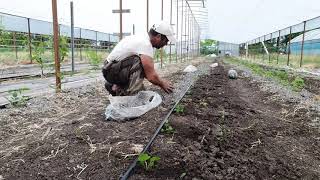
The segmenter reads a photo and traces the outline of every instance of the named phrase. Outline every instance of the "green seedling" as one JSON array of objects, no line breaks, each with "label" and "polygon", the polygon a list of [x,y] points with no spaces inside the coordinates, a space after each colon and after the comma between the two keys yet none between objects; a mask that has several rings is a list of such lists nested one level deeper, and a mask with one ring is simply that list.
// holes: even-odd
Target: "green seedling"
[{"label": "green seedling", "polygon": [[300,91],[304,88],[305,84],[303,79],[301,77],[297,77],[291,82],[291,86],[292,86],[294,91]]},{"label": "green seedling", "polygon": [[156,163],[160,160],[160,157],[156,156],[152,156],[146,153],[143,153],[139,155],[138,160],[139,164],[143,167],[144,167],[144,169],[148,171],[154,168],[155,168]]},{"label": "green seedling", "polygon": [[11,90],[7,92],[11,95],[6,99],[10,102],[10,104],[15,107],[20,107],[25,106],[27,102],[30,98],[31,97],[22,95],[22,92],[30,89],[28,88],[19,88],[21,89]]},{"label": "green seedling", "polygon": [[177,113],[183,113],[184,111],[185,110],[183,105],[179,104],[175,107],[174,111]]},{"label": "green seedling", "polygon": [[175,130],[167,121],[163,126],[161,130],[162,133],[171,134],[172,134],[176,131]]}]

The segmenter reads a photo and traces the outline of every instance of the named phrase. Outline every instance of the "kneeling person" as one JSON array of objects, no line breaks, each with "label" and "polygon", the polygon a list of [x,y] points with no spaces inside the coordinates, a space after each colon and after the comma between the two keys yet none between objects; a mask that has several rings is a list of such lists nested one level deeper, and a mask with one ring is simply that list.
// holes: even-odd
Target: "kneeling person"
[{"label": "kneeling person", "polygon": [[165,46],[169,41],[173,43],[175,42],[174,34],[170,25],[162,21],[160,23],[152,26],[147,35],[143,36],[135,35],[127,37],[122,40],[118,43],[110,54],[105,62],[102,70],[105,81],[105,87],[112,96],[122,96],[133,95],[142,90],[144,90],[143,80],[146,79],[153,84],[158,86],[168,93],[171,93],[174,89],[170,82],[160,78],[156,72],[154,67],[153,56],[153,48],[159,49]]}]

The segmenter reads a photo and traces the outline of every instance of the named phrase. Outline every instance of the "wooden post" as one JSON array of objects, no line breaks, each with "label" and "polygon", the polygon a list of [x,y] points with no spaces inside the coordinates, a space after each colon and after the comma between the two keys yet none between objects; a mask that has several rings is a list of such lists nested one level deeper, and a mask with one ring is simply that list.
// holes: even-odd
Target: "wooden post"
[{"label": "wooden post", "polygon": [[52,0],[52,8],[53,20],[53,24],[54,42],[54,53],[55,67],[56,85],[56,92],[61,92],[61,75],[60,68],[59,51],[59,38],[58,36],[59,32],[57,14],[57,0]]}]

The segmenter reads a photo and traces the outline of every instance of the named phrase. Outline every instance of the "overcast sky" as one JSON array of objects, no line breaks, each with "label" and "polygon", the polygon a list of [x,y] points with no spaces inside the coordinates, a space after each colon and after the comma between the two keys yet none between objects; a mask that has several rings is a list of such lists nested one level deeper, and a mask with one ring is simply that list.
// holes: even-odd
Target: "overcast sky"
[{"label": "overcast sky", "polygon": [[[209,13],[209,30],[205,32],[210,38],[228,42],[241,43],[272,32],[320,15],[320,0],[207,0],[207,6]],[[112,9],[119,9],[119,0],[74,0],[75,26],[97,30],[103,32],[111,33],[119,31],[119,14],[112,14]],[[38,19],[52,21],[51,0],[0,0],[0,12],[5,12]],[[123,14],[124,32],[132,32],[132,25],[135,24],[137,34],[146,31],[146,0],[123,0],[123,9],[131,9],[131,14]],[[59,23],[70,24],[70,0],[58,0],[58,9]],[[150,16],[149,25],[161,19],[161,0],[149,0],[150,4]],[[170,0],[164,0],[165,11],[164,20],[169,21],[169,16]],[[173,0],[175,6],[176,0]]]}]

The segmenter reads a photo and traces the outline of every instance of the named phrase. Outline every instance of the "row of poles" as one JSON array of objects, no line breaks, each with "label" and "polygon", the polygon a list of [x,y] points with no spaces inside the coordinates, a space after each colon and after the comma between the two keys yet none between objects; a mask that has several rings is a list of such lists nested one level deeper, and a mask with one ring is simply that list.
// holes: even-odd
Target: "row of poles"
[{"label": "row of poles", "polygon": [[[180,56],[181,62],[185,58],[183,54],[186,52],[187,56],[186,55],[188,61],[189,57],[189,51],[191,50],[192,57],[200,54],[200,27],[197,21],[187,0],[181,0],[181,19],[180,40],[181,44],[180,45],[180,49],[177,48],[178,42],[175,44],[175,55],[176,53],[175,59],[178,63],[178,55],[180,52],[181,58]],[[176,24],[173,24],[173,0],[170,0],[170,26],[176,26],[176,39],[179,40],[179,0],[176,0]],[[120,25],[120,31],[119,35],[120,41],[123,37],[123,27],[122,20],[123,16],[122,15],[123,11],[122,4],[122,0],[119,0]],[[149,30],[149,0],[146,0],[146,27],[147,33]],[[164,0],[161,0],[161,20],[164,20]],[[172,60],[172,47],[174,44],[169,43],[169,62],[173,61]],[[160,65],[162,69],[163,63],[163,48],[160,51]],[[184,41],[184,48],[182,44],[183,39]],[[195,52],[192,51],[197,51]]]},{"label": "row of poles", "polygon": [[[272,39],[274,38],[278,39],[276,41],[277,56],[276,61],[277,59],[277,65],[279,62],[280,48],[280,44],[281,30],[279,30],[277,34],[279,35],[276,37],[272,37],[273,33],[270,33],[270,40],[272,43]],[[300,57],[299,66],[302,67],[303,54],[304,48],[304,42],[306,29],[306,21],[303,22],[304,26],[302,33],[302,41],[301,46]],[[289,66],[291,51],[291,42],[292,30],[292,26],[290,26],[290,34],[288,35],[289,39],[288,44],[287,62],[287,66]],[[247,45],[247,51],[246,56],[249,57],[250,55],[249,45],[247,42],[246,47]],[[256,44],[262,41],[261,37],[259,37],[257,43],[257,39],[254,40],[254,44]],[[268,54],[269,64],[271,61],[271,53]],[[263,42],[266,42],[266,35],[263,36]],[[255,54],[253,54],[253,58],[255,59]]]},{"label": "row of poles", "polygon": [[[188,0],[176,0],[176,24],[173,24],[173,0],[170,0],[170,26],[176,26],[176,37],[177,41],[175,45],[175,59],[177,63],[179,58],[181,62],[192,57],[200,55],[200,33],[201,31],[200,26],[189,4]],[[61,92],[61,77],[59,55],[59,26],[57,16],[58,16],[57,9],[57,0],[52,0],[53,27],[54,43],[53,47],[54,47],[55,77],[56,75],[56,92]],[[122,21],[123,17],[122,0],[119,0],[120,27],[119,40],[123,39],[123,34]],[[73,48],[74,50],[73,23],[73,18],[71,18],[71,34],[72,64],[74,68],[74,55]],[[146,25],[147,33],[149,30],[149,0],[146,0],[147,7],[146,10]],[[169,60],[171,63],[172,57],[172,47],[174,44],[169,43]],[[163,20],[164,13],[163,0],[161,0],[161,20]],[[163,48],[160,52],[161,64],[161,68],[163,65]],[[72,7],[73,5],[71,1],[71,17],[73,17],[73,12]],[[181,12],[179,12],[179,3],[181,3]],[[180,20],[179,17],[179,13],[181,14]],[[181,25],[179,29],[179,22]],[[180,41],[180,47],[179,44],[179,39]]]},{"label": "row of poles", "polygon": [[[279,61],[280,49],[281,40],[281,32],[287,30],[285,29],[289,29],[289,34],[286,34],[288,38],[288,41],[286,45],[287,57],[286,65],[289,66],[290,62],[291,48],[291,43],[293,35],[293,33],[298,33],[296,32],[297,31],[293,32],[294,25],[289,27],[284,29],[285,30],[280,30],[258,38],[254,39],[252,43],[247,42],[247,43],[241,45],[246,47],[246,56],[249,57],[250,55],[250,44],[257,44],[261,42],[266,42],[270,40],[271,44],[272,43],[272,39],[276,39],[276,44],[277,56],[276,60],[278,65]],[[307,31],[306,28],[306,24],[310,21],[318,20],[320,23],[320,17],[317,17],[312,19],[305,21],[302,22],[303,28],[302,30],[298,32],[302,37],[299,56],[300,54],[299,61],[299,67],[302,67],[303,63],[304,52],[305,40],[305,35]],[[271,61],[271,53],[269,53],[269,64]],[[255,53],[252,54],[253,58],[255,59]],[[313,29],[319,29],[320,27],[320,26],[317,27]],[[268,36],[271,39],[266,40]],[[301,22],[300,24],[297,25],[301,25]],[[282,35],[282,36],[286,36],[284,35]],[[307,30],[310,31],[312,30]]]},{"label": "row of poles", "polygon": [[[104,48],[110,49],[110,44],[114,43],[114,41],[111,43],[111,37],[116,35],[109,34],[96,31],[87,29],[79,28],[78,29],[79,37],[76,38],[78,43],[75,43],[75,37],[71,42],[71,37],[70,40],[70,47],[72,48],[71,51],[74,52],[73,48],[78,48],[75,46],[78,46],[80,55],[81,62],[83,58],[82,53],[82,47],[87,45],[88,47],[88,44],[82,44],[83,40],[86,41],[95,41],[94,43],[94,47],[91,45],[95,50],[97,52],[99,48],[106,49]],[[26,46],[28,47],[28,55],[31,65],[33,62],[32,55],[33,51],[32,44],[35,42],[41,42],[37,40],[33,41],[34,37],[31,36],[33,36],[39,35],[31,32],[32,25],[32,21],[33,19],[27,17],[19,16],[11,14],[1,12],[0,14],[4,14],[5,15],[14,17],[23,18],[27,20],[27,28],[26,32],[13,31],[13,30],[9,31],[7,31],[12,33],[12,39],[4,39],[12,41],[13,46],[5,45],[7,44],[2,45],[2,43],[0,46],[8,47],[12,48],[15,54],[15,59],[17,60],[19,59],[18,52],[18,48],[23,46],[19,45],[20,44],[18,43],[24,40],[21,40],[17,39],[17,36],[19,36],[19,34],[25,34],[27,38],[27,42]],[[71,22],[71,28],[69,28],[71,33],[71,36],[74,37],[74,29],[75,29],[73,21],[74,21],[73,14],[73,2],[70,2]],[[108,38],[99,41],[108,42],[107,45],[102,45],[98,46],[99,38],[98,40],[99,33]],[[83,37],[83,35],[86,31],[90,31],[93,35],[94,32],[95,39],[90,39]],[[59,24],[59,36],[63,33],[61,29],[61,24]],[[40,41],[43,41],[42,37]],[[72,56],[72,59],[74,59],[74,56]],[[40,37],[41,35],[39,34]]]}]

